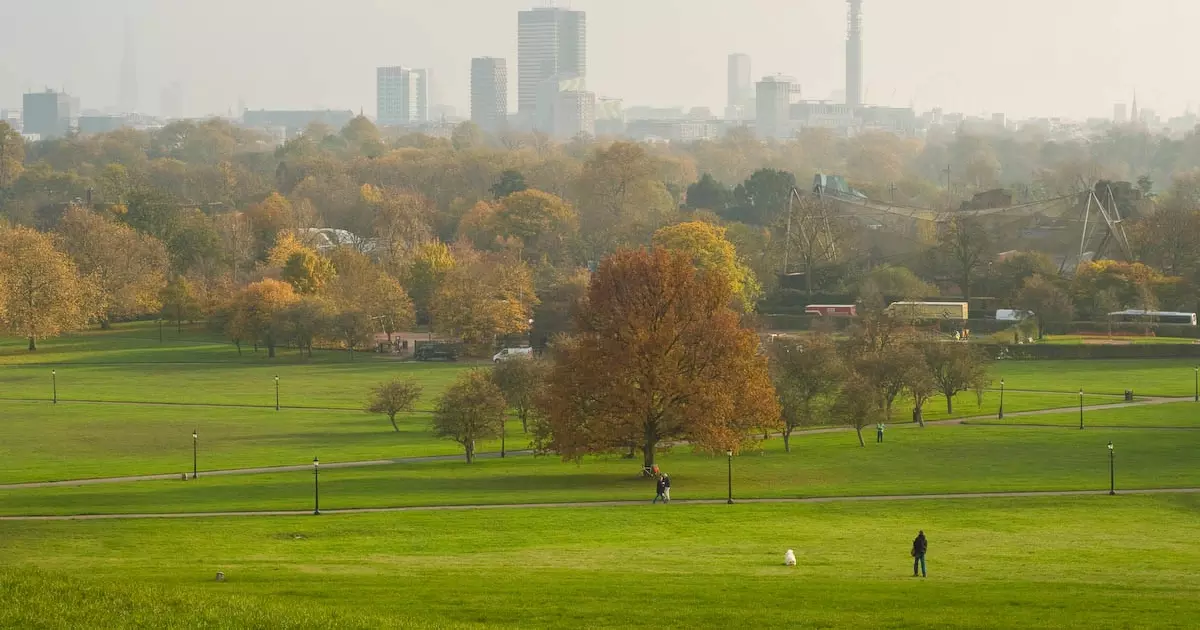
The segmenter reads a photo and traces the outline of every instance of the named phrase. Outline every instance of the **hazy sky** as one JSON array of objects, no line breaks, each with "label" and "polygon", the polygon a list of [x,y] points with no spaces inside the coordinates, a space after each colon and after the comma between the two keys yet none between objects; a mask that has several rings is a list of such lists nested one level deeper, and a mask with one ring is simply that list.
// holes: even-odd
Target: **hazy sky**
[{"label": "hazy sky", "polygon": [[[176,80],[186,85],[185,114],[225,113],[243,98],[249,108],[338,107],[375,112],[374,68],[382,64],[432,68],[437,99],[467,112],[470,57],[499,56],[509,59],[511,100],[516,98],[516,12],[545,0],[9,0],[0,12],[6,25],[0,41],[0,107],[19,106],[23,91],[62,86],[82,99],[84,108],[103,108],[116,104],[125,20],[132,24],[138,55],[141,110],[158,113],[162,88]],[[867,100],[872,103],[1011,115],[1110,116],[1113,102],[1128,101],[1136,88],[1140,105],[1170,116],[1200,102],[1200,82],[1193,70],[1195,26],[1200,23],[1199,0],[865,0]],[[826,98],[843,84],[846,4],[843,0],[572,0],[571,7],[588,12],[588,87],[602,96],[622,98],[627,105],[704,105],[720,113],[725,103],[727,54],[740,51],[752,56],[755,77],[781,72],[799,78],[806,97]]]}]

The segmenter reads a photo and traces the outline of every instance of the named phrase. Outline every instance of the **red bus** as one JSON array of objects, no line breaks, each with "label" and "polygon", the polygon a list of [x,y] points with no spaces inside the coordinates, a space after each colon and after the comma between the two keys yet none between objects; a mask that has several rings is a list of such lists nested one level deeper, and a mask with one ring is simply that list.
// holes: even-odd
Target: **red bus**
[{"label": "red bus", "polygon": [[856,305],[808,305],[805,309],[806,315],[813,315],[827,317],[857,317],[857,312]]}]

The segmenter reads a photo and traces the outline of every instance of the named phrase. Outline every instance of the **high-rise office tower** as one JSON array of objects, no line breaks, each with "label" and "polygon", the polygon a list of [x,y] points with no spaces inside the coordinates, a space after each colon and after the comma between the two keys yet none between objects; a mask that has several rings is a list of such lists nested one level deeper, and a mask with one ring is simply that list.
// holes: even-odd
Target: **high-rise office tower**
[{"label": "high-rise office tower", "polygon": [[552,77],[564,76],[586,77],[586,16],[585,12],[553,7],[520,11],[518,19],[518,112],[532,117],[537,107],[539,85]]},{"label": "high-rise office tower", "polygon": [[788,139],[792,136],[791,113],[791,103],[793,91],[798,88],[793,78],[784,76],[765,77],[756,85],[757,131],[759,137],[765,139]]},{"label": "high-rise office tower", "polygon": [[377,68],[377,123],[382,126],[404,125],[427,122],[429,118],[430,105],[429,88],[429,76],[426,70],[395,66]]},{"label": "high-rise office tower", "polygon": [[506,60],[501,58],[483,57],[472,59],[471,80],[471,120],[482,129],[493,133],[502,130],[507,122],[508,106],[508,94],[507,90],[508,78]]},{"label": "high-rise office tower", "polygon": [[64,137],[69,134],[78,116],[79,101],[65,93],[48,90],[44,92],[28,93],[23,96],[23,134],[37,134],[43,139],[51,139]]},{"label": "high-rise office tower", "polygon": [[849,5],[848,34],[846,49],[846,104],[855,108],[863,106],[863,50],[862,27],[862,0],[848,0]]},{"label": "high-rise office tower", "polygon": [[731,54],[728,59],[728,100],[727,105],[733,107],[744,107],[754,98],[755,88],[751,72],[751,58],[744,54]]}]

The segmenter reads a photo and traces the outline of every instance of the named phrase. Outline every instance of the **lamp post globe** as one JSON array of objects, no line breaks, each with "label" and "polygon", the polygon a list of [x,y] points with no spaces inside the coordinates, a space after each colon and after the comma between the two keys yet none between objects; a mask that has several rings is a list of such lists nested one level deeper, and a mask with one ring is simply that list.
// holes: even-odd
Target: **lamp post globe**
[{"label": "lamp post globe", "polygon": [[731,449],[727,450],[727,461],[728,465],[727,469],[728,475],[727,477],[728,481],[728,487],[727,504],[733,504],[732,493],[732,457],[733,453]]},{"label": "lamp post globe", "polygon": [[1115,494],[1115,466],[1114,459],[1115,461],[1114,444],[1110,441],[1107,446],[1110,456],[1110,496]]},{"label": "lamp post globe", "polygon": [[313,460],[314,482],[314,515],[320,515],[319,504],[319,459],[315,456]]}]

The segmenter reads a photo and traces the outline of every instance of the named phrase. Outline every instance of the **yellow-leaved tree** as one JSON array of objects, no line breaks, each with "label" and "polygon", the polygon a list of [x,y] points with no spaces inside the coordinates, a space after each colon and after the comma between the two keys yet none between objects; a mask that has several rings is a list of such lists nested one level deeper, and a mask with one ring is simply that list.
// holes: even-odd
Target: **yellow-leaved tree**
[{"label": "yellow-leaved tree", "polygon": [[698,269],[719,275],[727,281],[738,305],[745,312],[753,311],[756,303],[762,292],[761,287],[753,271],[738,256],[734,246],[726,237],[726,228],[708,222],[694,221],[662,227],[653,235],[653,242],[655,246],[687,255]]},{"label": "yellow-leaved tree", "polygon": [[75,265],[67,255],[55,249],[52,238],[28,227],[0,228],[0,281],[3,285],[0,295],[4,296],[3,325],[9,333],[27,338],[29,351],[36,351],[36,340],[83,328],[93,311],[92,304],[95,292],[80,277]]}]

